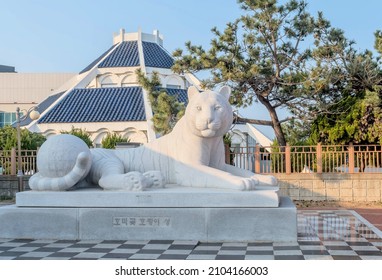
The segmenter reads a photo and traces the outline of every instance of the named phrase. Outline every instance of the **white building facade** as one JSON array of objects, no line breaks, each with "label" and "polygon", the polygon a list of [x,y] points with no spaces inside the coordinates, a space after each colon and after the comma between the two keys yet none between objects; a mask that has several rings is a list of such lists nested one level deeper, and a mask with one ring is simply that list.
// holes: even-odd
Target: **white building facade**
[{"label": "white building facade", "polygon": [[16,108],[18,107],[22,110],[27,110],[33,106],[35,106],[45,99],[55,91],[60,89],[68,80],[75,76],[75,73],[19,73],[15,72],[14,67],[0,67],[0,127],[12,124],[16,119]]},{"label": "white building facade", "polygon": [[[179,101],[187,103],[187,88],[192,85],[200,89],[200,81],[193,75],[188,73],[179,75],[171,71],[174,61],[171,55],[163,47],[163,38],[156,29],[151,35],[143,32],[127,33],[122,29],[119,33],[114,35],[112,46],[79,73],[69,79],[37,105],[41,115],[39,119],[35,121],[28,119],[21,124],[32,131],[40,133],[47,137],[76,128],[83,129],[90,133],[94,146],[100,147],[103,138],[109,133],[116,132],[133,142],[144,143],[151,141],[156,138],[151,121],[153,115],[147,92],[140,86],[137,79],[136,70],[140,69],[146,76],[150,77],[154,71],[158,73],[161,80],[162,88],[166,89],[168,94],[177,96]],[[248,147],[258,143],[263,146],[268,146],[271,141],[267,138],[253,126],[248,124],[236,124],[231,131],[234,147]]]}]

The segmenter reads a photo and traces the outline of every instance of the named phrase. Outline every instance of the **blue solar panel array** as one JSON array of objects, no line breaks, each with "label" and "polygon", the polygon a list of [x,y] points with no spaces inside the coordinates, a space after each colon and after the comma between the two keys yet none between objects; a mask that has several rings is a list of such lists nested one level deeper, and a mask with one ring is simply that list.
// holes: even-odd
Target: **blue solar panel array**
[{"label": "blue solar panel array", "polygon": [[[132,67],[140,65],[139,56],[138,45],[137,41],[125,41],[120,43],[114,51],[103,61],[99,64],[98,68],[117,67]],[[162,68],[170,69],[173,66],[174,62],[173,58],[159,45],[156,43],[143,41],[142,43],[144,59],[145,59],[145,66],[149,67]],[[85,72],[89,70],[97,64],[114,46],[113,46],[84,69],[80,73],[80,74]]]},{"label": "blue solar panel array", "polygon": [[111,47],[105,52],[90,64],[79,73],[80,74],[81,74],[88,71],[94,67],[102,58],[104,58],[105,55],[108,54],[115,45],[114,45]]},{"label": "blue solar panel array", "polygon": [[186,104],[188,103],[188,99],[187,90],[183,89],[176,89],[168,88],[164,88],[169,95],[172,96],[176,95],[178,99],[178,101],[183,103]]},{"label": "blue solar panel array", "polygon": [[138,46],[137,41],[123,41],[125,42],[121,42],[119,46],[103,61],[99,64],[98,68],[115,67],[131,67],[138,66],[140,65],[139,58]]},{"label": "blue solar panel array", "polygon": [[138,87],[122,87],[118,88],[106,88],[84,89],[75,89],[71,92],[44,116],[37,122],[42,123],[71,123],[94,122],[134,121],[145,121],[146,117],[145,113],[142,88]]},{"label": "blue solar panel array", "polygon": [[147,42],[144,41],[142,42],[144,58],[145,62],[145,66],[150,67],[162,68],[166,68],[170,69],[173,66],[174,62],[173,58],[165,51],[162,47],[155,43]]},{"label": "blue solar panel array", "polygon": [[[52,104],[60,97],[65,93],[63,92],[62,92],[49,96],[39,104],[37,106],[37,110],[40,114],[42,113]],[[24,120],[20,121],[20,125],[23,126],[29,125],[32,121],[32,120],[29,116]],[[13,126],[15,127],[16,125],[14,122]]]}]

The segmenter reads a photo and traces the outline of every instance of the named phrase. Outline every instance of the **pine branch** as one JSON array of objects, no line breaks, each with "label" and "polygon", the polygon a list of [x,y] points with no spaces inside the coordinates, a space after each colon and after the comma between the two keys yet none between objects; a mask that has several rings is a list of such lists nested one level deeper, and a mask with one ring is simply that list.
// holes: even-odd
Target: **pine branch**
[{"label": "pine branch", "polygon": [[[240,117],[236,115],[234,118],[234,123],[241,122],[243,122],[258,125],[270,126],[273,127],[273,123],[271,121],[263,120],[252,119]],[[288,118],[281,120],[280,123],[283,123],[291,120],[295,118],[291,117],[288,117]]]}]

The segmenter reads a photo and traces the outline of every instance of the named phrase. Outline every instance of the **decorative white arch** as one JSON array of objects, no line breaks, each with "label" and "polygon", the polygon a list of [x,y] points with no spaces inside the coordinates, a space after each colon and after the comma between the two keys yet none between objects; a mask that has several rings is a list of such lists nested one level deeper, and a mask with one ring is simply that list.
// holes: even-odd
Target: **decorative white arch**
[{"label": "decorative white arch", "polygon": [[246,141],[247,135],[245,135],[242,131],[234,129],[235,130],[230,131],[231,137],[231,141],[234,146],[246,147]]},{"label": "decorative white arch", "polygon": [[114,87],[119,86],[120,82],[120,80],[118,76],[112,73],[105,73],[105,74],[99,77],[100,86],[103,87]]},{"label": "decorative white arch", "polygon": [[185,86],[184,82],[182,78],[176,75],[172,74],[173,75],[166,76],[164,80],[164,86],[168,88],[179,88],[184,89],[185,87]]},{"label": "decorative white arch", "polygon": [[93,133],[92,134],[92,140],[95,147],[101,147],[101,143],[103,138],[110,132],[107,128],[101,128],[99,129]]},{"label": "decorative white arch", "polygon": [[137,78],[136,80],[136,75],[135,75],[131,73],[130,73],[126,75],[121,77],[121,85],[122,87],[126,87],[134,85],[138,85]]},{"label": "decorative white arch", "polygon": [[133,127],[128,127],[130,128],[127,128],[121,132],[122,137],[126,138],[130,140],[130,142],[143,143],[147,143],[148,141],[147,135],[144,131],[138,130],[137,129]]},{"label": "decorative white arch", "polygon": [[47,130],[43,132],[42,131],[42,135],[46,137],[47,138],[51,137],[49,136],[53,136],[59,134],[60,134],[60,132],[54,129],[49,129]]}]

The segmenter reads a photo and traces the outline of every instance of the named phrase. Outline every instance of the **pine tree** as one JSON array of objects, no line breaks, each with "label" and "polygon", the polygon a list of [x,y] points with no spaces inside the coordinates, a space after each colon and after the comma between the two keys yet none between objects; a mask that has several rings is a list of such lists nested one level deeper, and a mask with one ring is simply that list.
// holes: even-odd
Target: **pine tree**
[{"label": "pine tree", "polygon": [[177,96],[168,94],[165,89],[161,87],[159,76],[157,72],[153,72],[152,77],[148,79],[139,68],[136,73],[138,77],[138,81],[147,92],[148,92],[150,104],[153,111],[153,119],[152,119],[155,132],[161,135],[165,135],[171,132],[177,121],[184,115],[185,107],[183,103],[179,102]]},{"label": "pine tree", "polygon": [[286,4],[278,5],[276,0],[238,0],[245,14],[235,21],[227,24],[223,33],[216,28],[212,29],[214,36],[211,42],[211,48],[207,51],[200,46],[195,46],[187,41],[186,48],[188,53],[184,54],[182,50],[176,50],[173,54],[176,60],[173,70],[179,73],[188,71],[193,72],[207,69],[211,70],[212,78],[203,83],[208,87],[223,83],[230,85],[233,89],[233,104],[239,106],[250,106],[254,102],[259,102],[268,110],[271,121],[257,121],[253,119],[252,123],[268,124],[273,127],[278,143],[282,146],[286,145],[285,137],[278,114],[277,109],[292,103],[297,100],[300,94],[302,81],[306,78],[305,61],[310,57],[310,50],[303,47],[302,42],[309,36],[313,35],[315,24],[314,18],[306,12],[306,3],[302,1],[289,0]]}]

